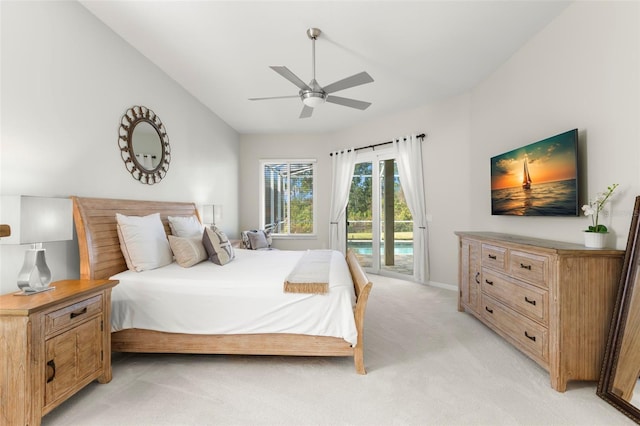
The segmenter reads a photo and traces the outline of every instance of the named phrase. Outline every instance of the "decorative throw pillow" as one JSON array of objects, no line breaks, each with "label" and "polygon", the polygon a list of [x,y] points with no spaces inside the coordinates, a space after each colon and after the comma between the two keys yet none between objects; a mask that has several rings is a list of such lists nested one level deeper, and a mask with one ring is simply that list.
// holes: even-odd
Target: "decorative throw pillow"
[{"label": "decorative throw pillow", "polygon": [[263,248],[269,248],[272,243],[271,230],[267,231],[263,230],[249,230],[241,232],[243,246],[247,249],[253,250],[257,250]]},{"label": "decorative throw pillow", "polygon": [[155,213],[147,216],[126,216],[116,212],[116,217],[121,249],[129,268],[138,272],[156,268],[170,264],[173,260],[172,254],[159,213]]},{"label": "decorative throw pillow", "polygon": [[264,233],[268,246],[271,247],[272,243],[272,238],[271,233],[272,235],[272,229],[268,229],[270,230],[263,230],[262,232]]},{"label": "decorative throw pillow", "polygon": [[202,237],[195,237],[185,238],[169,235],[168,238],[171,249],[176,259],[176,262],[182,267],[187,268],[207,259],[208,256],[202,241]]},{"label": "decorative throw pillow", "polygon": [[190,216],[168,216],[169,225],[173,236],[186,238],[191,237],[201,237],[203,232],[204,227],[203,226],[195,215]]},{"label": "decorative throw pillow", "polygon": [[256,231],[258,232],[253,232],[247,233],[250,241],[251,247],[254,251],[262,248],[268,248],[269,246],[264,231]]},{"label": "decorative throw pillow", "polygon": [[245,249],[247,249],[251,250],[251,245],[248,234],[249,231],[242,231],[241,234],[242,244]]},{"label": "decorative throw pillow", "polygon": [[235,255],[233,248],[226,235],[221,230],[214,226],[205,228],[205,229],[202,239],[203,244],[209,257],[209,260],[218,265],[224,265],[234,259]]}]

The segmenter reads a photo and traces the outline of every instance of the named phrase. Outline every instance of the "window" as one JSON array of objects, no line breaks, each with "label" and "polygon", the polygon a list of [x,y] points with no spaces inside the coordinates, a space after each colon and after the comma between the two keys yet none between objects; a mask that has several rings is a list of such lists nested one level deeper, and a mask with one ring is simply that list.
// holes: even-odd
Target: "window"
[{"label": "window", "polygon": [[289,236],[301,236],[315,234],[315,206],[314,201],[316,160],[261,160],[261,209],[260,224],[266,229],[271,228],[274,235]]}]

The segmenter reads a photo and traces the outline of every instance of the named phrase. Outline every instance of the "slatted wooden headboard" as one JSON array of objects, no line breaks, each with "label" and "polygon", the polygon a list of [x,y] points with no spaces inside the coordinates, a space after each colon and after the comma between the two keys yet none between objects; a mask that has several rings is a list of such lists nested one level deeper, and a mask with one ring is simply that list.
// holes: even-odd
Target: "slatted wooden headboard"
[{"label": "slatted wooden headboard", "polygon": [[147,201],[72,197],[73,203],[73,213],[78,240],[80,259],[80,279],[106,279],[127,269],[120,247],[117,231],[116,213],[133,216],[143,216],[154,213],[159,212],[167,234],[170,234],[167,216],[183,216],[198,215],[197,209],[194,203],[179,202]]}]

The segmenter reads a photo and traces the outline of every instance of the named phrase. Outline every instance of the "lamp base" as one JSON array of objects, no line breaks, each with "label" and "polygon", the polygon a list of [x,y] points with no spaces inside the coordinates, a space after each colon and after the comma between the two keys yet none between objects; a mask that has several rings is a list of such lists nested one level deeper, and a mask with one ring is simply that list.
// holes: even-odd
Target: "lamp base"
[{"label": "lamp base", "polygon": [[56,286],[51,286],[39,289],[38,289],[31,291],[25,291],[25,290],[14,293],[14,296],[28,296],[45,292],[52,290],[55,290]]},{"label": "lamp base", "polygon": [[41,248],[26,249],[24,262],[21,270],[18,275],[18,279],[17,286],[25,293],[30,294],[48,290],[52,279],[51,272],[46,262],[45,255],[45,249]]}]

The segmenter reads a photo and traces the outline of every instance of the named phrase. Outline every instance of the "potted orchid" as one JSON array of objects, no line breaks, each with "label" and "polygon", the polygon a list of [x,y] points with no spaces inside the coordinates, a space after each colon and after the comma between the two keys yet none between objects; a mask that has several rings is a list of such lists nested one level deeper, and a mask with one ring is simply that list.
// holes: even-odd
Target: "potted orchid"
[{"label": "potted orchid", "polygon": [[608,231],[607,227],[599,222],[600,214],[616,188],[620,185],[618,184],[609,185],[606,192],[597,194],[596,199],[582,206],[583,211],[585,216],[591,216],[592,224],[585,231],[585,247],[591,247],[600,248],[604,247],[604,241]]}]

